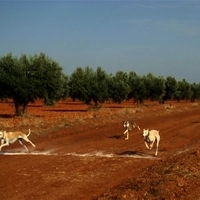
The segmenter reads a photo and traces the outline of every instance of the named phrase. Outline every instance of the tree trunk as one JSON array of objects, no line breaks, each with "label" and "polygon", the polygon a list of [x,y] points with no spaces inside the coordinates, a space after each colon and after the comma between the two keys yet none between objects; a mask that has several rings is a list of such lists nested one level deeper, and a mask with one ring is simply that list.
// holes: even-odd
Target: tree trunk
[{"label": "tree trunk", "polygon": [[28,103],[24,103],[21,105],[16,101],[14,99],[15,111],[15,115],[18,116],[22,116],[27,115],[27,109]]},{"label": "tree trunk", "polygon": [[98,107],[98,101],[97,100],[93,100],[95,104],[95,107]]}]

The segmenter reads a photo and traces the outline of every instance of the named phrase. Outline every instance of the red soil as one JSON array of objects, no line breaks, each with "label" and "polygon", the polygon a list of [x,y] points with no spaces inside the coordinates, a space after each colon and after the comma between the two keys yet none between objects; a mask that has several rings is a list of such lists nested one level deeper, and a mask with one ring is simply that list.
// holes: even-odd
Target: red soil
[{"label": "red soil", "polygon": [[[177,103],[172,107],[165,108],[166,105],[161,105],[155,102],[147,102],[142,106],[137,106],[130,101],[119,104],[107,103],[100,109],[96,110],[79,102],[72,102],[69,100],[64,102],[60,102],[54,107],[44,107],[40,101],[35,104],[30,104],[28,108],[29,116],[25,118],[13,116],[14,112],[11,102],[4,103],[0,103],[0,129],[11,131],[18,130],[27,132],[30,127],[32,132],[29,138],[36,146],[36,149],[27,143],[30,153],[26,153],[23,148],[18,142],[7,147],[3,147],[0,156],[1,163],[0,168],[0,183],[1,199],[7,200],[58,199],[82,200],[97,199],[185,199],[190,200],[200,199],[200,130],[200,106],[196,103],[185,102]],[[124,140],[122,120],[134,120],[142,128],[156,129],[160,131],[161,139],[159,149],[158,156],[154,158],[155,147],[150,151],[147,150],[144,144],[142,136],[142,131],[135,129],[131,131],[129,140]]]}]

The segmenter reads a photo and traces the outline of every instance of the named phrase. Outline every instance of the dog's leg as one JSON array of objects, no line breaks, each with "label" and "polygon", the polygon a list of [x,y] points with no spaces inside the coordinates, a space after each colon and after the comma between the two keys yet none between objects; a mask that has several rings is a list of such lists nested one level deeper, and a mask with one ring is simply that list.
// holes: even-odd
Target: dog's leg
[{"label": "dog's leg", "polygon": [[127,137],[124,139],[127,140],[129,139],[129,131],[127,129]]},{"label": "dog's leg", "polygon": [[4,139],[1,139],[1,145],[3,145],[5,141]]},{"label": "dog's leg", "polygon": [[157,136],[156,140],[157,140],[156,150],[155,155],[156,157],[158,153],[159,142],[160,140],[160,136]]},{"label": "dog's leg", "polygon": [[22,138],[27,142],[29,142],[33,147],[37,147],[26,137]]},{"label": "dog's leg", "polygon": [[[0,149],[1,152],[2,147],[7,146],[9,146],[9,142],[7,141],[4,142],[6,143],[1,144]],[[2,142],[2,141],[1,140],[1,142]]]},{"label": "dog's leg", "polygon": [[25,148],[28,153],[29,151],[25,144],[23,144],[22,140],[21,139],[21,138],[18,140],[21,145],[25,147],[23,148]]},{"label": "dog's leg", "polygon": [[155,156],[157,156],[158,152],[158,139],[156,139],[157,141],[156,149]]},{"label": "dog's leg", "polygon": [[145,141],[145,144],[146,148],[150,150],[148,143]]},{"label": "dog's leg", "polygon": [[128,129],[126,129],[123,134],[127,134],[125,139],[127,140],[129,138],[128,134],[129,135]]},{"label": "dog's leg", "polygon": [[128,131],[128,129],[126,129],[123,134],[126,134]]},{"label": "dog's leg", "polygon": [[149,146],[150,151],[153,147],[155,140],[155,138],[149,145]]}]

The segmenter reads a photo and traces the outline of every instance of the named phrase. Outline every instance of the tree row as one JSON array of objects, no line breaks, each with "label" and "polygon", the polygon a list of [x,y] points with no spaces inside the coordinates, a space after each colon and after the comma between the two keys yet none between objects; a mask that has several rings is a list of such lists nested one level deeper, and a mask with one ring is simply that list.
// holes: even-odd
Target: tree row
[{"label": "tree row", "polygon": [[63,68],[59,64],[59,63],[50,58],[43,53],[37,54],[30,56],[23,54],[18,58],[9,53],[7,55],[0,57],[0,100],[12,99],[14,104],[16,116],[27,114],[28,103],[30,102],[34,103],[37,99],[43,99],[45,105],[54,105],[59,100],[70,97],[74,100],[77,99],[87,104],[94,102],[95,105],[102,104],[108,100],[119,103],[125,100],[132,98],[133,102],[142,104],[146,100],[157,101],[160,103],[164,103],[169,100],[175,100],[179,101],[184,100],[193,102],[200,99],[200,83],[190,83],[185,80],[177,81],[174,77],[170,76],[165,78],[161,76],[155,76],[151,73],[141,76],[133,71],[130,72],[118,71],[114,74],[109,74],[99,66],[95,69],[88,67],[77,67],[71,75],[63,74]]}]

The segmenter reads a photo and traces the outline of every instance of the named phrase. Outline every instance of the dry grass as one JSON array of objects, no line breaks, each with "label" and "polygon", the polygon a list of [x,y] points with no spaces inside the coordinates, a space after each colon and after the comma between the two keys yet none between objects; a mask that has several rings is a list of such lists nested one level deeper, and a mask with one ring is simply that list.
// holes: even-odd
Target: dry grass
[{"label": "dry grass", "polygon": [[[183,110],[187,110],[191,108],[195,108],[199,106],[198,102],[192,103],[184,103],[177,104],[177,107],[173,106],[173,108],[163,110],[163,105],[153,102],[148,102],[144,105],[132,104],[134,103],[129,101],[123,104],[118,104],[108,103],[103,105],[97,106],[92,105],[88,106],[84,105],[79,102],[72,102],[68,101],[66,102],[61,102],[57,105],[53,107],[42,106],[41,102],[33,104],[28,108],[29,116],[25,117],[15,117],[13,112],[13,108],[10,103],[1,103],[0,108],[0,113],[2,117],[0,117],[0,130],[16,130],[27,131],[30,127],[38,135],[50,132],[61,129],[67,128],[72,126],[75,124],[83,125],[86,124],[97,124],[97,126],[100,121],[102,125],[108,122],[106,121],[121,121],[128,118],[133,119],[139,118],[142,114],[144,112],[151,115],[157,115],[157,110],[162,110],[161,114],[166,113],[165,110],[167,111],[182,112]],[[170,105],[174,105],[174,103]]]}]

